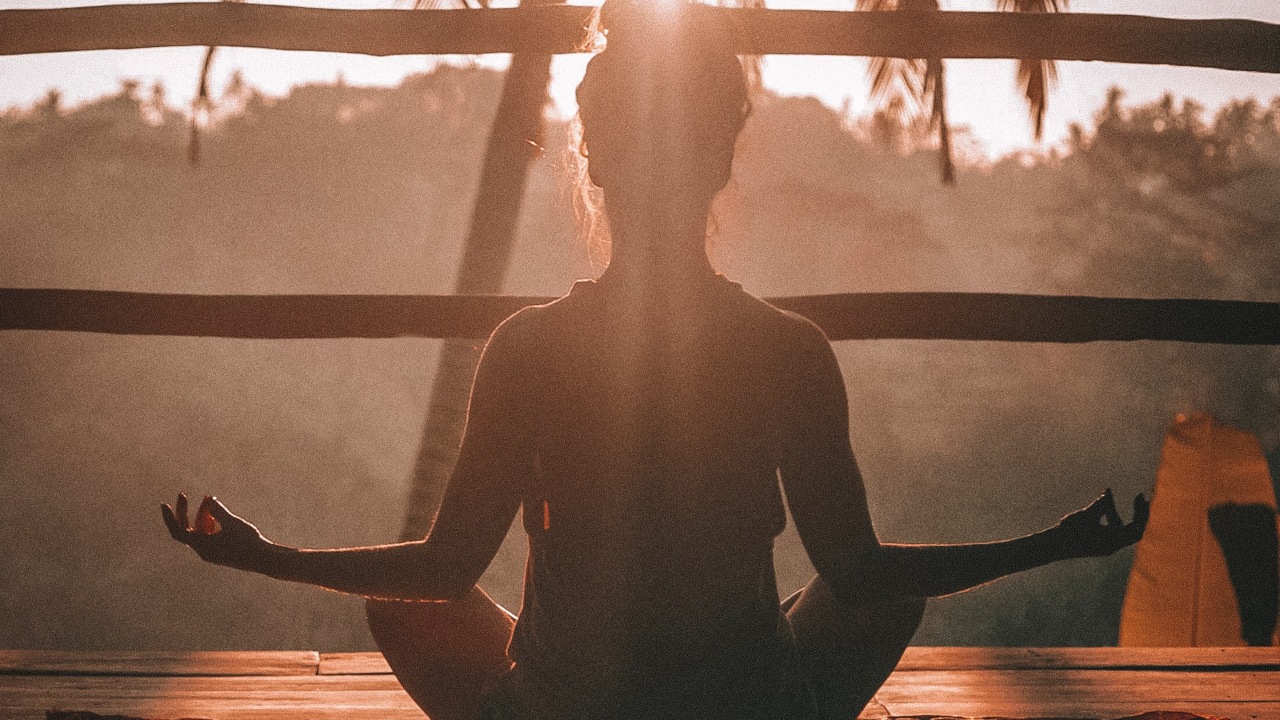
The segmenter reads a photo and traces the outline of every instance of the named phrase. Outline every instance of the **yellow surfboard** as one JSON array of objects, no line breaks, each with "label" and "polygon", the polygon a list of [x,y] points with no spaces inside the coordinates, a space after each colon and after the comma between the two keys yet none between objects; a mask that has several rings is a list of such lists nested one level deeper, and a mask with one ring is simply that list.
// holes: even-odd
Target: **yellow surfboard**
[{"label": "yellow surfboard", "polygon": [[[1274,525],[1276,498],[1267,464],[1255,435],[1217,422],[1208,414],[1179,415],[1165,438],[1157,474],[1149,524],[1142,540],[1138,543],[1123,605],[1119,638],[1120,646],[1244,646],[1239,605],[1221,546],[1210,527],[1209,510],[1226,506],[1266,506],[1272,513],[1261,513]],[[1279,632],[1270,641],[1280,645]]]}]

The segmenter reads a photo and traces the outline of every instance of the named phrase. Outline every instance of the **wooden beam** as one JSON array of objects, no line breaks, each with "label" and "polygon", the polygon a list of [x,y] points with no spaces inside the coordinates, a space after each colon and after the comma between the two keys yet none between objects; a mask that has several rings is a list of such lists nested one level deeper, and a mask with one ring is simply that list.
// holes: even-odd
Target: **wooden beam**
[{"label": "wooden beam", "polygon": [[[211,45],[340,52],[383,56],[413,54],[474,54],[507,52],[566,53],[580,50],[590,7],[572,6],[477,10],[341,10],[230,3],[172,3],[0,11],[0,55],[86,50]],[[706,11],[729,14],[741,29],[741,50],[748,53],[970,58],[1036,58],[1195,66],[1280,73],[1280,25],[1248,20],[1190,20],[1104,14],[946,12],[936,13],[889,13],[711,8]]]},{"label": "wooden beam", "polygon": [[[57,289],[0,289],[0,330],[48,330],[122,334],[271,339],[423,337],[428,338],[484,338],[504,318],[523,306],[547,302],[552,298],[511,296],[193,295]],[[1202,343],[1280,345],[1280,303],[1174,299],[1142,299],[974,293],[864,293],[770,298],[773,305],[803,314],[824,329],[832,340],[875,339],[915,339],[1077,343],[1095,341],[1159,340]]]},{"label": "wooden beam", "polygon": [[433,337],[485,338],[502,319],[524,306],[544,302],[545,298],[490,296],[417,296],[291,295],[266,296],[162,294],[103,291],[32,289],[0,289],[0,329],[53,330],[122,334],[190,336],[262,339]]}]

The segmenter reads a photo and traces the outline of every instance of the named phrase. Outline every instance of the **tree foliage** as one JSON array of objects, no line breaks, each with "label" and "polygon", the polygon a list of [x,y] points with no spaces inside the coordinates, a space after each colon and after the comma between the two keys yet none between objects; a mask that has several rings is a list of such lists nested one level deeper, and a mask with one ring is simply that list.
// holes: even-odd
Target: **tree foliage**
[{"label": "tree foliage", "polygon": [[[223,495],[281,541],[320,545],[390,541],[396,534],[438,347],[432,341],[248,341],[0,333],[0,472],[14,510],[0,533],[0,578],[0,608],[28,621],[5,629],[0,644],[13,647],[361,647],[360,608],[331,595],[230,576],[212,576],[171,549],[153,507],[178,487]],[[938,191],[927,121],[904,124],[892,111],[853,121],[811,99],[762,95],[740,143],[734,186],[721,203],[713,249],[718,267],[757,295],[876,290],[958,290],[1280,300],[1275,243],[1280,184],[1279,104],[1242,100],[1215,114],[1172,100],[1132,106],[1117,92],[1061,152],[976,163],[958,152],[958,187]],[[0,235],[7,244],[0,285],[195,292],[445,293],[451,285],[502,76],[482,69],[443,66],[391,89],[316,83],[270,98],[241,83],[220,95],[199,168],[185,163],[186,117],[165,105],[163,90],[130,84],[111,96],[73,107],[55,97],[0,116]],[[1161,436],[1174,411],[1207,408],[1257,433],[1275,449],[1277,358],[1271,349],[1126,342],[1080,346],[885,341],[837,345],[849,389],[854,446],[865,472],[878,532],[894,541],[982,540],[1034,531],[1113,484],[1119,494],[1149,489]],[[919,642],[1051,645],[1113,643],[1127,564],[1124,556],[1061,566],[933,604]],[[569,199],[558,177],[568,131],[555,123],[530,181],[508,291],[554,295],[591,270],[587,248],[575,245]],[[518,598],[523,557],[516,554],[495,562],[485,586],[510,604]],[[793,535],[783,535],[777,555],[783,588],[793,588],[811,572]],[[106,507],[120,511],[110,522],[87,522]],[[230,628],[218,639],[201,630],[213,623]],[[51,556],[59,572],[36,571]]]}]

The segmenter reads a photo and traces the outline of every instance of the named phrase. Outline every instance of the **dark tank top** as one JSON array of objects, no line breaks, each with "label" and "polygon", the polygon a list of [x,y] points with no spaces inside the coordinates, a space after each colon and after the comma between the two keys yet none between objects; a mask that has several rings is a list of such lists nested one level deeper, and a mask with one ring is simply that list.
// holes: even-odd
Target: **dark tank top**
[{"label": "dark tank top", "polygon": [[773,540],[786,523],[776,470],[791,397],[785,352],[798,320],[750,296],[717,274],[689,295],[643,305],[603,282],[580,281],[565,298],[532,311],[533,345],[526,390],[535,411],[536,471],[523,488],[523,520],[529,539],[523,603],[509,651],[516,665],[490,703],[490,717],[560,718],[807,718],[807,697],[788,626],[779,608],[772,553]]}]

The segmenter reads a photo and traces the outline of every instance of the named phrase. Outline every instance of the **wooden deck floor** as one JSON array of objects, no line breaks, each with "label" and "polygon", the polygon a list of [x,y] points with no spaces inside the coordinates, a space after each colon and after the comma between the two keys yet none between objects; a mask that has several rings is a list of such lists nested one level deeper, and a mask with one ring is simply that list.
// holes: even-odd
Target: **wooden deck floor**
[{"label": "wooden deck floor", "polygon": [[[1234,718],[1280,720],[1280,649],[948,648],[911,648],[895,673],[864,712],[863,718],[931,716],[994,717],[1116,718],[1155,710],[1180,711]],[[46,709],[79,710],[153,718],[191,718],[265,720],[420,720],[424,717],[404,694],[377,653],[255,652],[84,652],[0,651],[0,718],[43,719]]]}]

